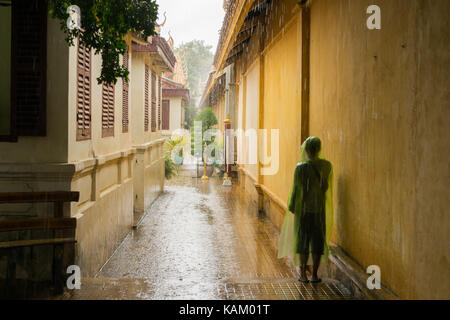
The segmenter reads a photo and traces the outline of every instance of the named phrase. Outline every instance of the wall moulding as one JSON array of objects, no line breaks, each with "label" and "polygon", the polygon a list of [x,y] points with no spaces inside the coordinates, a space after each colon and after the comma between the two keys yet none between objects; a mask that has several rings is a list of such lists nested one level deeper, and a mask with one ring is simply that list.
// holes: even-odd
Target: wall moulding
[{"label": "wall moulding", "polygon": [[0,181],[4,182],[11,181],[15,182],[22,181],[36,180],[43,181],[67,181],[73,178],[76,171],[76,166],[73,164],[0,164]]},{"label": "wall moulding", "polygon": [[160,138],[162,139],[155,140],[151,142],[136,146],[134,146],[134,148],[136,151],[136,153],[143,153],[149,149],[158,146],[163,143],[166,139],[164,138]]}]

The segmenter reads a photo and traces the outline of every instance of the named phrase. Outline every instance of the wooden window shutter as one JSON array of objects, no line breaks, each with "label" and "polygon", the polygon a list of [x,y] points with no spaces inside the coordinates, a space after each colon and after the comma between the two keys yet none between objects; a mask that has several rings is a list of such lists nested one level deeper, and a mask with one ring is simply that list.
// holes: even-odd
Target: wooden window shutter
[{"label": "wooden window shutter", "polygon": [[151,131],[154,132],[156,131],[156,74],[152,69],[151,88]]},{"label": "wooden window shutter", "polygon": [[161,111],[162,93],[162,80],[160,76],[158,79],[158,130],[161,130]]},{"label": "wooden window shutter", "polygon": [[79,141],[91,139],[91,50],[85,47],[78,41],[77,58],[77,129],[76,140]]},{"label": "wooden window shutter", "polygon": [[[129,83],[127,82],[123,79],[122,81],[123,85],[122,96],[122,132],[124,133],[128,132],[129,122]],[[124,67],[128,69],[129,67],[129,52],[128,47],[123,57],[123,63]]]},{"label": "wooden window shutter", "polygon": [[170,130],[170,101],[168,100],[163,100],[162,103],[162,129],[165,130]]},{"label": "wooden window shutter", "polygon": [[115,88],[114,84],[107,84],[103,83],[102,88],[102,137],[109,137],[114,136],[114,98],[115,100],[114,94]]},{"label": "wooden window shutter", "polygon": [[144,130],[148,132],[149,126],[149,79],[149,69],[147,65],[145,65],[145,81],[144,100]]},{"label": "wooden window shutter", "polygon": [[12,80],[12,111],[15,112],[15,127],[17,135],[22,136],[46,136],[46,87],[47,33],[47,6],[46,1],[34,0],[14,0],[12,3],[12,40],[12,70],[13,75]]}]

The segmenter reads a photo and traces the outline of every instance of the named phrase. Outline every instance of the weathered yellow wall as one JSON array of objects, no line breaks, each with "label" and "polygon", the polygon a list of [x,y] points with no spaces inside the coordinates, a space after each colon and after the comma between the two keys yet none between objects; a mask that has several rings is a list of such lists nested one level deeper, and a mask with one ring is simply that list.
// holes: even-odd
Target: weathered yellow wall
[{"label": "weathered yellow wall", "polygon": [[[244,126],[244,77],[240,76],[237,80],[236,78],[237,84],[236,88],[237,92],[237,100],[236,104],[237,108],[235,123],[235,130],[243,130]],[[237,164],[240,165],[243,163],[243,151],[244,149],[242,137],[240,139],[238,138],[235,140],[236,142]]]},{"label": "weathered yellow wall", "polygon": [[[300,72],[301,64],[299,51],[301,47],[297,45],[297,18],[285,28],[283,35],[264,53],[264,123],[263,127],[267,129],[268,149],[267,156],[279,157],[279,171],[274,175],[263,175],[263,184],[284,201],[288,200],[294,170],[299,159],[299,151],[301,143],[301,133],[300,129],[301,117],[301,82]],[[270,155],[272,145],[271,136],[271,129],[279,131],[279,154]]]},{"label": "weathered yellow wall", "polygon": [[135,223],[138,223],[143,214],[157,197],[163,189],[164,185],[164,169],[163,146],[163,140],[157,140],[154,142],[137,147],[136,158],[134,165],[135,178],[134,179],[134,199]]},{"label": "weathered yellow wall", "polygon": [[[381,267],[382,283],[402,298],[449,298],[450,286],[448,278],[442,276],[449,268],[449,219],[447,214],[448,200],[446,185],[450,177],[444,149],[449,144],[449,131],[445,121],[450,114],[448,90],[450,28],[446,14],[449,10],[450,3],[444,0],[390,1],[377,1],[382,11],[382,31],[369,31],[366,27],[366,9],[372,2],[364,0],[347,1],[312,0],[311,46],[311,100],[310,133],[323,139],[325,156],[333,162],[335,169],[335,212],[334,241],[364,267],[374,264]],[[301,111],[299,80],[301,76],[300,62],[301,48],[300,25],[288,27],[294,13],[291,0],[275,3],[265,25],[266,33],[262,40],[264,68],[263,125],[266,129],[280,127],[280,170],[276,176],[263,176],[262,181],[268,190],[283,201],[287,200],[292,173],[299,156]],[[239,82],[238,127],[248,127],[248,114],[258,114],[248,111],[248,85],[252,86],[257,81],[248,78],[252,64],[258,57],[258,32],[256,32],[243,56],[236,62]],[[264,209],[278,212],[270,215],[276,224],[282,208],[266,201],[271,197],[265,197]],[[245,163],[248,144],[244,143],[240,158]],[[243,175],[242,183],[251,190],[248,177]]]},{"label": "weathered yellow wall", "polygon": [[257,181],[258,173],[258,166],[256,162],[258,158],[257,151],[257,143],[250,136],[256,134],[259,127],[259,101],[260,87],[259,89],[260,76],[259,72],[260,66],[260,61],[256,59],[255,64],[251,65],[245,76],[246,85],[245,86],[246,90],[245,97],[245,132],[246,136],[244,139],[244,153],[243,157],[245,162],[245,167],[255,180]]},{"label": "weathered yellow wall", "polygon": [[75,167],[76,171],[71,183],[71,189],[80,192],[80,198],[78,203],[73,203],[71,212],[72,216],[77,218],[77,226],[76,237],[77,241],[76,262],[80,267],[83,276],[93,276],[111,255],[130,230],[133,223],[133,204],[134,200],[133,185],[133,166],[135,155],[131,152],[119,152],[105,157],[101,157],[97,160],[89,160],[78,162]]},{"label": "weathered yellow wall", "polygon": [[220,130],[222,132],[224,132],[225,109],[225,95],[222,95],[219,99],[216,105],[213,105],[211,108],[217,118],[218,124],[214,127]]},{"label": "weathered yellow wall", "polygon": [[450,280],[445,275],[450,268],[449,205],[447,186],[450,176],[445,150],[450,141],[449,128],[445,121],[450,118],[450,111],[448,89],[450,29],[447,16],[450,11],[450,2],[443,0],[416,0],[377,1],[382,13],[382,30],[371,31],[366,28],[366,8],[373,2],[364,0],[353,1],[313,0],[311,11],[311,134],[322,138],[326,157],[333,162],[335,175],[335,205],[336,225],[334,240],[365,268],[370,265],[380,265],[383,284],[403,298],[450,298]]},{"label": "weathered yellow wall", "polygon": [[[293,172],[298,159],[298,149],[292,146],[300,135],[300,94],[298,86],[300,70],[297,61],[297,28],[298,10],[296,10],[296,0],[275,1],[270,4],[270,13],[258,27],[252,36],[242,55],[236,62],[236,74],[239,82],[237,116],[238,128],[247,129],[260,129],[260,113],[264,113],[262,127],[268,130],[267,135],[269,140],[268,151],[270,157],[270,129],[280,129],[280,138],[282,142],[280,146],[279,161],[280,171],[274,176],[264,176],[259,180],[279,197],[287,199],[288,187],[286,181],[291,181]],[[241,167],[252,176],[253,180],[258,181],[258,165],[248,165],[250,148],[256,148],[256,143],[251,144],[248,136],[238,149],[238,158],[243,163]],[[263,99],[263,110],[260,109],[261,95]],[[259,159],[259,151],[254,151]],[[265,88],[260,87],[262,81]],[[265,74],[259,74],[262,69]]]}]

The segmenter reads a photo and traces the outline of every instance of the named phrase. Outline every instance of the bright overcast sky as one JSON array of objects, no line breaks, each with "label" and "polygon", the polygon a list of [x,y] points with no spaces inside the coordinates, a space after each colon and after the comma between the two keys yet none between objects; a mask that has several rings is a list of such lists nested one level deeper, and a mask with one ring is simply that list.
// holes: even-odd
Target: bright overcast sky
[{"label": "bright overcast sky", "polygon": [[223,0],[157,0],[159,7],[159,22],[163,22],[163,13],[167,11],[167,22],[162,29],[162,34],[167,40],[169,30],[175,42],[175,48],[183,42],[185,43],[194,40],[205,40],[206,44],[213,46],[213,54],[218,41],[219,33],[222,23],[224,15],[223,4]]}]

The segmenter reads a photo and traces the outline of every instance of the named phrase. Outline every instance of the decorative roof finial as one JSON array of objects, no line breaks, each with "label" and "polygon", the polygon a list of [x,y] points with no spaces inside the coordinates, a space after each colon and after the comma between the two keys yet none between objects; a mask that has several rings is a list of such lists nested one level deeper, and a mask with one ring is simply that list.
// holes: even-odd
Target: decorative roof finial
[{"label": "decorative roof finial", "polygon": [[170,31],[168,32],[169,36],[168,43],[171,49],[174,50],[174,40],[172,36],[171,37],[171,33]]},{"label": "decorative roof finial", "polygon": [[158,35],[160,35],[161,31],[161,28],[166,24],[167,18],[166,12],[163,13],[164,19],[164,21],[163,22],[159,24],[156,21],[155,26],[155,30]]}]

